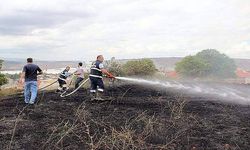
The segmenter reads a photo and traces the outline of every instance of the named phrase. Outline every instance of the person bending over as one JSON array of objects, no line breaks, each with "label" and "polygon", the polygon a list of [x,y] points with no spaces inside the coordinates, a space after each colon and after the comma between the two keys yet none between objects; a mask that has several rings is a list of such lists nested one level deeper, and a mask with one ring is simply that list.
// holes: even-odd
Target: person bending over
[{"label": "person bending over", "polygon": [[56,89],[56,93],[63,92],[65,92],[67,89],[67,84],[66,79],[72,74],[70,73],[69,72],[70,68],[68,65],[60,74],[58,80],[59,86],[57,90]]}]

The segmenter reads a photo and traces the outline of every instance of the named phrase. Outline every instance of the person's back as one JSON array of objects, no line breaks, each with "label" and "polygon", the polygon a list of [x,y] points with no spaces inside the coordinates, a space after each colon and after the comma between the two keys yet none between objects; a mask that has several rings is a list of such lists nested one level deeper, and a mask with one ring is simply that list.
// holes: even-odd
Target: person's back
[{"label": "person's back", "polygon": [[20,80],[18,81],[21,83],[23,83],[23,79],[25,79],[24,93],[25,99],[25,103],[30,104],[34,104],[37,94],[38,87],[37,86],[37,75],[43,74],[42,73],[42,71],[37,65],[33,64],[33,60],[32,58],[28,58],[27,60],[27,64],[23,67],[23,69]]},{"label": "person's back", "polygon": [[41,72],[41,70],[37,65],[33,64],[30,63],[30,64],[25,65],[23,69],[23,72],[25,72],[25,82],[32,81],[37,81],[37,78],[38,72]]},{"label": "person's back", "polygon": [[84,78],[84,70],[82,66],[81,66],[77,68],[76,73],[77,77],[82,78]]},{"label": "person's back", "polygon": [[78,62],[78,67],[75,73],[74,73],[77,77],[76,81],[75,82],[75,88],[78,88],[80,84],[80,83],[84,78],[84,70],[82,66],[83,65],[81,61],[79,64]]}]

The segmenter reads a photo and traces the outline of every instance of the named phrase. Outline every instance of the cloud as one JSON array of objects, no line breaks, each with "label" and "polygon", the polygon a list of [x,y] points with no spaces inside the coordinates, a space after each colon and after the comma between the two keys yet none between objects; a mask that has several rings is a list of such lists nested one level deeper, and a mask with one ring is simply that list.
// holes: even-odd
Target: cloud
[{"label": "cloud", "polygon": [[71,21],[77,19],[81,18],[82,19],[90,17],[95,14],[93,14],[82,11],[65,11],[45,10],[47,11],[41,10],[19,10],[19,9],[14,12],[10,14],[4,15],[0,15],[0,34],[5,35],[23,35],[30,34],[33,30],[37,29],[52,28],[58,25],[60,25]]},{"label": "cloud", "polygon": [[162,57],[175,56],[183,56],[193,54],[203,49],[210,48],[214,48],[233,57],[239,57],[250,58],[249,47],[250,33],[250,2],[247,0],[223,0],[219,1],[215,0],[203,0],[205,1],[191,0],[188,1],[180,0],[173,1],[169,0],[93,0],[89,1],[85,0],[41,0],[37,1],[27,0],[13,0],[4,2],[0,7],[0,51],[2,56],[9,56],[8,52],[15,52],[13,57],[24,57],[28,54],[39,59],[72,60],[90,60],[100,53],[109,58],[113,56],[120,58]]}]

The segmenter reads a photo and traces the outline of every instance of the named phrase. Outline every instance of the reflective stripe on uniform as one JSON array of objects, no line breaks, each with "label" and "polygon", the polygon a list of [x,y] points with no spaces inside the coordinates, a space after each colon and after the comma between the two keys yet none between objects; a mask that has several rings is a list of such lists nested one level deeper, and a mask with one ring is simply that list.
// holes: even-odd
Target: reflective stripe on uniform
[{"label": "reflective stripe on uniform", "polygon": [[89,76],[99,78],[101,78],[102,80],[102,76],[94,75],[90,74]]},{"label": "reflective stripe on uniform", "polygon": [[66,77],[66,74],[62,73],[59,75],[63,75],[62,76]]},{"label": "reflective stripe on uniform", "polygon": [[97,91],[95,90],[90,90],[91,93],[95,93]]},{"label": "reflective stripe on uniform", "polygon": [[103,92],[104,92],[104,89],[98,89],[98,91]]},{"label": "reflective stripe on uniform", "polygon": [[65,81],[67,80],[59,77],[58,79],[63,80],[61,81]]}]

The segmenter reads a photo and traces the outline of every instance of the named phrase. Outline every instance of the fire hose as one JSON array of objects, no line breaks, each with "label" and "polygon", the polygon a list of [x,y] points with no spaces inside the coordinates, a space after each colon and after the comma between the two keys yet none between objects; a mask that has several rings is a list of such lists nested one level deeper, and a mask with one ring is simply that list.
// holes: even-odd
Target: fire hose
[{"label": "fire hose", "polygon": [[57,83],[57,80],[55,81],[50,84],[43,87],[37,90],[42,91],[44,89],[45,89],[51,86],[56,83]]},{"label": "fire hose", "polygon": [[[67,94],[66,94],[67,92],[67,90],[60,95],[60,97],[63,97],[61,98],[69,96],[73,94],[77,91],[85,84],[89,81],[89,78],[88,78],[80,84],[75,90]],[[108,76],[112,78],[115,78],[115,76],[113,76],[113,75],[109,73]],[[70,83],[71,85],[72,80]],[[66,95],[64,95],[65,93]]]},{"label": "fire hose", "polygon": [[[65,93],[68,91],[63,92],[60,96],[61,97],[65,97],[69,96],[73,94],[77,91],[86,83],[87,83],[88,80],[89,82],[89,78],[88,78],[80,84],[75,90],[67,94]],[[65,94],[67,95],[64,95]]]},{"label": "fire hose", "polygon": [[[89,81],[89,78],[88,78],[82,82],[76,89],[71,92],[67,94],[66,94],[68,90],[67,90],[62,93],[61,93],[60,97],[63,97],[61,98],[69,96],[73,94],[78,91],[81,87]],[[47,88],[55,84],[55,82],[56,84],[58,80],[55,81],[39,89],[38,90],[38,91],[42,91]],[[72,81],[71,79],[69,86],[68,87],[71,85]],[[23,94],[23,92],[20,92],[20,94]]]},{"label": "fire hose", "polygon": [[[40,91],[49,87],[58,82],[58,80],[55,81],[50,84],[43,87],[37,90]],[[69,83],[68,88],[72,83],[73,78],[72,80],[71,78],[70,85]],[[74,77],[74,74],[73,75]],[[70,76],[71,76],[71,75],[70,74]]]}]

